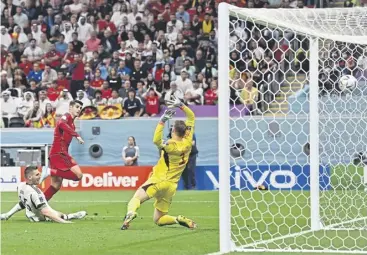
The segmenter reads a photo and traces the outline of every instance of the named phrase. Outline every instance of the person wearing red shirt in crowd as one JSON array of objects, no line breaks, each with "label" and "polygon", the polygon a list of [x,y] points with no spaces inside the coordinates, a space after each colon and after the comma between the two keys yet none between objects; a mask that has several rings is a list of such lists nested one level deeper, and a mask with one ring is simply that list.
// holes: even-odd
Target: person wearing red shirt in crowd
[{"label": "person wearing red shirt in crowd", "polygon": [[53,102],[57,100],[60,94],[60,92],[64,89],[59,87],[58,86],[57,81],[53,81],[51,84],[51,85],[47,90],[47,95],[49,99],[49,100]]},{"label": "person wearing red shirt in crowd", "polygon": [[68,48],[63,58],[63,62],[67,64],[69,64],[74,63],[75,59],[74,59],[76,54],[78,53],[74,52],[74,47],[72,43],[69,43],[68,46]]},{"label": "person wearing red shirt in crowd", "polygon": [[103,85],[104,81],[101,77],[101,71],[98,69],[95,70],[95,75],[93,80],[90,82],[90,86],[94,89],[97,90],[101,89],[102,85]]},{"label": "person wearing red shirt in crowd", "polygon": [[53,68],[57,68],[61,65],[61,61],[62,55],[58,52],[57,52],[54,44],[50,44],[50,50],[46,53],[44,57],[44,61],[45,63],[50,65]]},{"label": "person wearing red shirt in crowd", "polygon": [[161,94],[157,91],[156,91],[155,87],[150,87],[147,92],[145,92],[142,96],[144,97],[145,101],[145,112],[144,116],[150,116],[152,117],[157,115],[160,111],[160,105],[159,100],[160,102]]},{"label": "person wearing red shirt in crowd", "polygon": [[82,54],[74,54],[74,63],[70,64],[69,67],[69,71],[72,75],[71,79],[70,90],[72,97],[75,98],[76,96],[76,92],[79,90],[83,90],[84,88],[84,79],[85,75],[84,70],[85,66],[82,60]]},{"label": "person wearing red shirt in crowd", "polygon": [[109,28],[112,34],[115,34],[117,31],[116,27],[113,22],[110,22],[110,15],[106,15],[105,18],[106,19],[101,19],[97,21],[98,28],[100,33]]},{"label": "person wearing red shirt in crowd", "polygon": [[102,96],[102,98],[109,99],[112,95],[112,90],[113,89],[109,88],[109,84],[108,81],[104,81],[103,84],[103,86],[101,90]]},{"label": "person wearing red shirt in crowd", "polygon": [[21,68],[26,76],[28,76],[29,72],[32,70],[33,66],[33,65],[29,60],[28,62],[27,56],[23,55],[21,57],[21,63],[18,64],[19,68]]},{"label": "person wearing red shirt in crowd", "polygon": [[58,77],[57,84],[61,92],[64,89],[68,89],[66,90],[70,91],[70,83],[68,79],[66,79],[64,73],[61,71],[58,72]]},{"label": "person wearing red shirt in crowd", "polygon": [[217,82],[218,81],[214,80],[211,83],[210,88],[205,92],[204,97],[204,104],[207,105],[216,105],[218,100]]}]

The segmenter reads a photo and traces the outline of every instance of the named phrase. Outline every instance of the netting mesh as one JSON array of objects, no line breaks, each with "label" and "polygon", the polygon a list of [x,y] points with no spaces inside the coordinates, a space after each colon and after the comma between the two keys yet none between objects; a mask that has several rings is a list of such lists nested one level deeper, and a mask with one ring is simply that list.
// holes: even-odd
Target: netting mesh
[{"label": "netting mesh", "polygon": [[[367,160],[367,45],[361,38],[367,38],[367,9],[299,10],[263,10],[259,11],[231,8],[230,29],[230,54],[229,58],[230,72],[230,97],[231,189],[232,240],[238,249],[274,249],[331,250],[367,252],[367,202],[364,177]],[[320,214],[321,231],[311,231],[310,162],[310,117],[309,92],[310,86],[319,86],[319,104]],[[310,36],[318,36],[319,60],[319,84],[310,84],[309,78],[310,66]]]}]

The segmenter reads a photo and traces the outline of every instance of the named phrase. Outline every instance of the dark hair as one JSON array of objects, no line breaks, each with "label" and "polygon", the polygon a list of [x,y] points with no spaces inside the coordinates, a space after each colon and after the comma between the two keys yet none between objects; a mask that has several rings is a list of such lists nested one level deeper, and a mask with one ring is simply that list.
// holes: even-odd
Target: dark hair
[{"label": "dark hair", "polygon": [[132,138],[134,143],[134,146],[136,146],[136,141],[134,136],[129,136],[129,138]]},{"label": "dark hair", "polygon": [[70,102],[69,106],[73,106],[77,104],[79,104],[82,108],[83,104],[80,100],[74,100]]},{"label": "dark hair", "polygon": [[24,171],[24,174],[25,178],[28,178],[30,174],[34,171],[38,169],[36,166],[27,166]]},{"label": "dark hair", "polygon": [[176,120],[174,124],[174,127],[175,133],[178,137],[183,138],[185,135],[187,127],[186,126],[185,122],[181,120]]}]

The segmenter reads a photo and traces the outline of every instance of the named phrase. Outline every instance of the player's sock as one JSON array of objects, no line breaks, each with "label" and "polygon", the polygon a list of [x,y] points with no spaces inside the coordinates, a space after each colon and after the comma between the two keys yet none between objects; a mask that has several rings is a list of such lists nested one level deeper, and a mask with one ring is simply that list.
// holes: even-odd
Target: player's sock
[{"label": "player's sock", "polygon": [[169,215],[165,215],[160,218],[159,219],[156,223],[158,226],[162,226],[169,225],[178,224],[177,218]]},{"label": "player's sock", "polygon": [[49,187],[44,193],[46,200],[48,201],[52,198],[54,194],[58,192],[59,191],[52,186],[49,186]]},{"label": "player's sock", "polygon": [[131,212],[136,212],[137,210],[140,206],[140,200],[137,198],[133,197],[128,204],[128,208],[127,209],[128,213]]},{"label": "player's sock", "polygon": [[10,211],[1,215],[1,220],[7,220],[16,213],[24,209],[25,207],[20,203],[21,202],[17,203],[14,207],[9,210]]},{"label": "player's sock", "polygon": [[57,176],[61,177],[65,179],[76,181],[78,181],[80,180],[74,172],[70,170],[66,171],[59,170],[55,169],[51,169],[51,175],[53,176]]},{"label": "player's sock", "polygon": [[40,182],[41,183],[49,176],[50,176],[51,173],[50,168],[46,167],[48,166],[43,166],[41,175]]}]

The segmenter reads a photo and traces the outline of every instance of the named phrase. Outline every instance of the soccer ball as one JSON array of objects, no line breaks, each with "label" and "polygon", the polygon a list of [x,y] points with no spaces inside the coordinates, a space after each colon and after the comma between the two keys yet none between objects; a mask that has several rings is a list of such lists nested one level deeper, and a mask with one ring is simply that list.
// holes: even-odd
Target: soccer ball
[{"label": "soccer ball", "polygon": [[357,82],[357,80],[354,76],[350,75],[343,75],[339,80],[339,87],[341,91],[343,91],[347,90],[352,91],[356,88],[358,80]]}]

